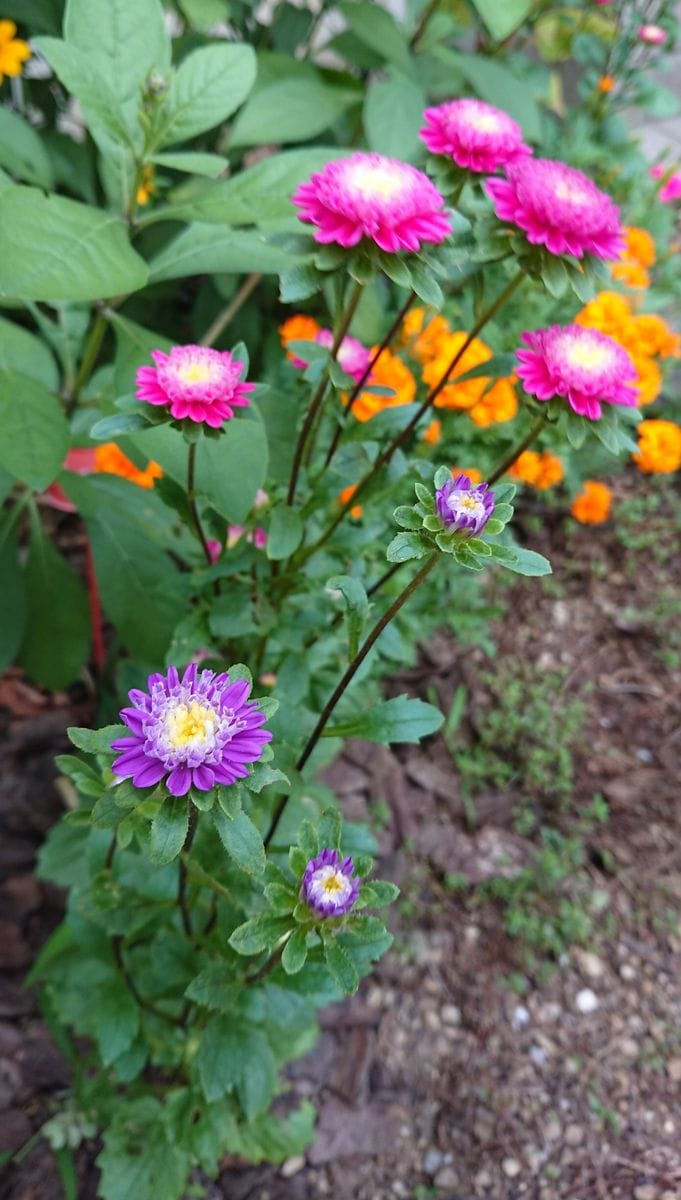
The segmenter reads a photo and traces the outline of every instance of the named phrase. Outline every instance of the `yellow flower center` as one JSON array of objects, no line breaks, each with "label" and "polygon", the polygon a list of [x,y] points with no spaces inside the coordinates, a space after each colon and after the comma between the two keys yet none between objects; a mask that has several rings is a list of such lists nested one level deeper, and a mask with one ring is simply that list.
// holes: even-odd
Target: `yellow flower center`
[{"label": "yellow flower center", "polygon": [[402,181],[399,173],[387,167],[379,165],[358,164],[352,168],[349,174],[349,180],[352,187],[357,189],[366,199],[390,199],[401,189]]},{"label": "yellow flower center", "polygon": [[610,348],[589,339],[580,339],[571,342],[566,348],[566,356],[570,365],[584,368],[593,371],[604,369],[611,363],[612,355]]},{"label": "yellow flower center", "polygon": [[344,878],[339,872],[333,871],[323,881],[321,885],[323,891],[327,894],[332,896],[345,890]]},{"label": "yellow flower center", "polygon": [[215,732],[215,713],[210,707],[204,706],[193,700],[190,705],[180,704],[166,715],[166,728],[169,742],[174,750],[178,750],[205,742],[211,739]]},{"label": "yellow flower center", "polygon": [[474,128],[478,128],[484,132],[493,132],[497,131],[500,125],[500,121],[497,115],[492,113],[480,112],[470,118],[470,123]]},{"label": "yellow flower center", "polygon": [[177,374],[182,382],[189,384],[210,382],[214,377],[215,371],[214,364],[210,362],[196,361],[190,361],[178,367]]}]

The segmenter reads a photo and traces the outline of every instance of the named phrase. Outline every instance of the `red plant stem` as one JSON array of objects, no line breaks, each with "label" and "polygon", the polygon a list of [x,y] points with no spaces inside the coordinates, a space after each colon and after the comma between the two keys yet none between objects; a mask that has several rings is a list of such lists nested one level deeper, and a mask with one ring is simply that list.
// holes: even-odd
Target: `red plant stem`
[{"label": "red plant stem", "polygon": [[94,562],[89,539],[86,535],[85,540],[85,562],[86,582],[92,629],[92,650],[94,663],[98,674],[103,672],[106,660],[106,653],[103,633],[101,604]]}]

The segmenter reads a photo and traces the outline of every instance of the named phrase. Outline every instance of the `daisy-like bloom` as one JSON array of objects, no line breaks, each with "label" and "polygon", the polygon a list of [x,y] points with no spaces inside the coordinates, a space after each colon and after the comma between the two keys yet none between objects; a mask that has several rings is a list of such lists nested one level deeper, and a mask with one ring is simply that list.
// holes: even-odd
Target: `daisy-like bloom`
[{"label": "daisy-like bloom", "polygon": [[610,268],[613,278],[620,280],[630,287],[641,288],[647,288],[650,283],[648,268],[654,265],[656,258],[655,242],[647,230],[637,227],[625,227],[623,231],[625,239],[625,246],[619,261],[612,264]]},{"label": "daisy-like bloom", "polygon": [[638,28],[637,33],[638,38],[643,42],[649,45],[663,45],[667,40],[667,33],[659,25],[653,24],[644,24]]},{"label": "daisy-like bloom", "polygon": [[[368,391],[360,392],[353,404],[351,412],[354,417],[361,422],[366,422],[386,408],[412,403],[416,394],[416,382],[410,370],[400,358],[385,348],[377,361],[368,380],[369,385],[392,389],[393,395],[384,397]],[[341,400],[345,405],[348,401],[348,394],[341,394]],[[374,356],[379,347],[375,346],[370,349],[370,357]]]},{"label": "daisy-like bloom", "polygon": [[299,211],[300,220],[315,226],[314,239],[321,244],[334,243],[350,249],[367,239],[389,254],[403,251],[418,252],[424,243],[440,244],[451,232],[451,222],[444,210],[444,199],[425,174],[409,164],[375,153],[358,152],[346,158],[330,162],[299,187],[292,198]]},{"label": "daisy-like bloom", "polygon": [[451,469],[452,477],[455,479],[460,476],[466,476],[470,481],[474,485],[482,483],[482,474],[477,468],[473,467],[466,468],[452,467]]},{"label": "daisy-like bloom", "polygon": [[501,378],[494,383],[487,391],[483,393],[480,399],[469,411],[469,416],[473,423],[480,427],[486,428],[493,424],[506,422],[513,419],[517,415],[518,405],[517,395],[511,379]]},{"label": "daisy-like bloom", "polygon": [[245,680],[232,681],[228,674],[204,670],[198,673],[197,664],[187,666],[181,680],[175,667],[171,666],[165,675],[155,673],[148,677],[148,693],[134,688],[128,693],[132,705],[121,710],[120,716],[132,734],[112,741],[112,749],[121,752],[111,767],[115,775],[131,779],[136,788],[153,786],[165,778],[165,786],[172,795],[183,796],[193,787],[200,791],[208,791],[216,784],[230,784],[248,776],[248,765],[258,760],[273,735],[261,727],[267,719],[254,702],[248,702],[251,685]]},{"label": "daisy-like bloom", "polygon": [[427,443],[431,445],[437,445],[441,439],[442,431],[442,424],[439,419],[433,418],[424,430],[422,434],[422,439]]},{"label": "daisy-like bloom", "polygon": [[580,259],[587,253],[601,259],[618,259],[624,244],[617,205],[582,172],[561,162],[527,157],[508,165],[505,179],[488,179],[485,185],[499,219],[521,229],[530,244],[544,246],[554,255],[568,254]]},{"label": "daisy-like bloom", "polygon": [[659,419],[649,419],[641,422],[637,429],[638,443],[638,453],[632,455],[640,470],[647,474],[660,473],[664,474],[673,473],[681,467],[681,426],[673,422]]},{"label": "daisy-like bloom", "polygon": [[353,907],[359,895],[360,879],[354,872],[354,864],[351,857],[341,858],[338,851],[324,848],[319,855],[309,860],[301,881],[301,898],[318,918],[334,918],[346,915]]},{"label": "daisy-like bloom", "polygon": [[545,490],[561,482],[565,476],[562,461],[555,455],[548,451],[540,452],[529,449],[521,453],[509,470],[509,475],[539,490]]},{"label": "daisy-like bloom", "polygon": [[[666,180],[662,186],[658,195],[659,200],[664,203],[670,203],[675,201],[681,199],[681,171],[674,171]],[[670,168],[666,168],[661,164],[657,164],[650,169],[650,174],[655,180],[663,178],[667,173]]]},{"label": "daisy-like bloom", "polygon": [[571,506],[570,512],[577,521],[583,524],[597,525],[605,522],[609,517],[612,505],[612,492],[606,485],[598,481],[584,480],[582,492],[576,497]]},{"label": "daisy-like bloom", "polygon": [[0,20],[0,83],[2,83],[5,76],[11,77],[20,75],[24,64],[32,52],[30,46],[23,40],[16,38],[17,26],[12,20]]},{"label": "daisy-like bloom", "polygon": [[173,346],[168,354],[158,350],[150,352],[156,366],[142,366],[136,373],[136,398],[154,405],[168,407],[173,418],[179,420],[188,419],[195,423],[217,428],[234,416],[234,407],[249,406],[248,393],[254,390],[254,384],[241,382],[244,364],[233,358],[229,352],[196,345]]},{"label": "daisy-like bloom", "polygon": [[523,333],[522,340],[528,348],[515,352],[519,362],[518,374],[526,390],[543,402],[557,396],[564,397],[574,411],[593,420],[599,419],[602,413],[602,403],[636,406],[637,394],[631,383],[636,377],[635,367],[628,353],[613,339],[594,330],[573,324],[565,326],[555,325],[543,330]]},{"label": "daisy-like bloom", "polygon": [[[357,484],[351,484],[342,490],[338,497],[339,502],[344,506],[352,497],[355,493],[357,489]],[[363,511],[362,505],[356,504],[350,508],[349,513],[351,517],[356,520],[362,517]]]},{"label": "daisy-like bloom", "polygon": [[467,537],[476,536],[484,529],[494,510],[494,493],[489,491],[487,483],[473,485],[468,475],[460,474],[455,478],[446,482],[442,488],[436,490],[435,494],[436,508],[447,532],[455,531]]},{"label": "daisy-like bloom", "polygon": [[490,174],[522,157],[532,153],[531,148],[524,143],[522,129],[506,112],[473,97],[454,100],[426,109],[424,115],[425,125],[418,133],[430,152],[450,158],[461,168],[477,174]]},{"label": "daisy-like bloom", "polygon": [[103,443],[94,450],[94,468],[96,472],[113,474],[127,479],[138,486],[147,489],[153,489],[155,480],[163,477],[163,469],[153,461],[149,461],[145,469],[139,469],[120,449],[115,443]]}]

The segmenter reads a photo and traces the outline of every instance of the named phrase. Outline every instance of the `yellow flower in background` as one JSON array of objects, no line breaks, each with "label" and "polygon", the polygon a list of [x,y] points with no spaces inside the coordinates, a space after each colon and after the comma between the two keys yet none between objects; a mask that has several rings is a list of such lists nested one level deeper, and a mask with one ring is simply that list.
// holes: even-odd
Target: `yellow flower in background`
[{"label": "yellow flower in background", "polygon": [[454,479],[461,475],[465,475],[474,486],[482,482],[483,478],[482,474],[477,468],[471,467],[467,468],[451,467],[451,473]]},{"label": "yellow flower in background", "polygon": [[656,260],[655,243],[648,231],[639,227],[624,227],[625,245],[619,260],[610,266],[612,277],[623,282],[626,286],[636,288],[647,288],[650,284],[650,277],[647,268],[653,266]]},{"label": "yellow flower in background", "polygon": [[653,402],[660,393],[662,386],[662,375],[657,359],[681,356],[681,339],[658,314],[639,314],[634,311],[629,300],[619,293],[605,291],[600,293],[582,309],[575,319],[578,324],[610,335],[630,354],[637,371],[636,387],[639,393],[639,405],[644,406]]},{"label": "yellow flower in background", "polygon": [[539,490],[545,490],[561,482],[565,476],[562,461],[555,455],[548,451],[540,452],[533,450],[526,450],[520,454],[509,470],[509,475]]},{"label": "yellow flower in background", "polygon": [[127,479],[138,486],[147,489],[153,488],[155,480],[163,477],[163,471],[159,465],[153,461],[149,461],[144,470],[139,469],[120,449],[116,443],[103,443],[95,449],[95,468],[97,472],[114,474]]},{"label": "yellow flower in background", "polygon": [[17,30],[16,24],[11,20],[0,20],[0,84],[6,76],[17,76],[21,74],[24,62],[30,57],[32,52],[30,46],[24,41],[15,37]]},{"label": "yellow flower in background", "polygon": [[603,75],[599,80],[597,84],[597,90],[602,94],[608,94],[614,89],[616,81],[612,75]]},{"label": "yellow flower in background", "polygon": [[641,314],[634,317],[635,334],[637,341],[636,349],[651,356],[657,356],[662,358],[677,357],[681,356],[681,336],[673,331],[661,317],[655,314]]},{"label": "yellow flower in background", "polygon": [[570,510],[573,517],[581,523],[595,525],[603,523],[607,520],[610,514],[612,503],[612,494],[609,486],[597,481],[585,480],[583,484],[583,491],[574,499]]},{"label": "yellow flower in background", "polygon": [[[438,395],[434,403],[437,408],[469,409],[479,402],[486,387],[490,382],[488,378],[483,377],[466,380],[461,383],[456,382],[458,377],[479,366],[492,357],[492,352],[481,340],[476,338],[470,344],[452,372],[447,383]],[[437,354],[423,365],[423,380],[431,388],[435,387],[440,381],[452,360],[461,349],[467,338],[467,334],[461,331],[448,334],[441,338]]]},{"label": "yellow flower in background", "polygon": [[136,192],[136,201],[139,206],[143,206],[147,204],[156,191],[155,174],[153,164],[146,164],[143,169],[142,178]]},{"label": "yellow flower in background", "polygon": [[[344,505],[350,501],[357,489],[357,484],[347,486],[342,490],[338,497],[339,502]],[[350,517],[356,520],[362,517],[363,509],[362,505],[356,504],[349,509]]]},{"label": "yellow flower in background", "polygon": [[441,440],[442,430],[442,425],[440,419],[433,418],[423,432],[422,437],[425,442],[432,445],[436,445]]},{"label": "yellow flower in background", "polygon": [[656,361],[643,354],[630,353],[637,373],[637,377],[634,386],[638,389],[639,395],[638,403],[640,407],[646,406],[654,402],[660,394],[663,382],[661,370]]},{"label": "yellow flower in background", "polygon": [[[416,392],[416,382],[411,372],[398,356],[384,348],[372,371],[369,382],[372,386],[391,388],[395,395],[382,396],[363,390],[354,401],[351,412],[354,417],[361,422],[367,421],[386,408],[409,404],[414,400]],[[379,347],[374,345],[369,352],[372,359]],[[343,394],[341,398],[345,405],[348,401],[348,394]]]},{"label": "yellow flower in background", "polygon": [[659,419],[648,419],[641,422],[637,430],[639,451],[631,456],[641,471],[648,474],[657,473],[672,473],[681,467],[681,427],[673,422]]},{"label": "yellow flower in background", "polygon": [[502,423],[511,420],[516,416],[518,409],[518,402],[516,392],[511,379],[501,378],[495,382],[492,386],[471,409],[469,415],[474,424],[480,427],[487,427],[495,423]]},{"label": "yellow flower in background", "polygon": [[451,333],[448,323],[442,315],[438,314],[426,322],[426,310],[422,308],[414,308],[407,313],[402,324],[402,341],[408,348],[411,354],[422,364],[430,360],[439,353],[442,339]]}]

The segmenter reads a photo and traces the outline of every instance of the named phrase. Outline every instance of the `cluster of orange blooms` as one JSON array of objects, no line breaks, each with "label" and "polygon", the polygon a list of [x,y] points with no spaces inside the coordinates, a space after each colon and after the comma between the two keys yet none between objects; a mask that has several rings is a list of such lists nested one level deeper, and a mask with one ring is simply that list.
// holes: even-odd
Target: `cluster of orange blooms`
[{"label": "cluster of orange blooms", "polygon": [[539,490],[545,490],[561,482],[564,477],[564,469],[561,459],[549,451],[540,452],[528,449],[521,453],[508,472],[511,476]]},{"label": "cluster of orange blooms", "polygon": [[574,500],[570,510],[573,517],[581,523],[595,525],[605,522],[610,514],[612,503],[612,493],[608,486],[599,481],[585,480],[583,484],[583,489]]},{"label": "cluster of orange blooms", "polygon": [[[491,359],[494,353],[480,338],[474,338],[450,375],[448,382],[436,398],[434,404],[436,408],[467,410],[474,424],[483,427],[512,420],[519,409],[513,377],[492,380],[486,375],[460,381],[460,377]],[[452,331],[443,315],[437,315],[427,320],[424,308],[414,308],[405,317],[402,328],[402,341],[414,358],[421,364],[423,381],[431,388],[437,385],[466,340],[467,334],[462,331]],[[431,444],[438,440],[439,427],[432,421],[424,436]]]},{"label": "cluster of orange blooms", "polygon": [[155,480],[163,477],[163,471],[157,463],[149,461],[145,469],[140,471],[115,443],[104,443],[95,449],[95,471],[117,475],[126,479],[140,487],[147,489],[153,488]]},{"label": "cluster of orange blooms", "polygon": [[644,289],[650,287],[650,277],[648,269],[656,263],[656,253],[654,240],[647,230],[639,227],[630,226],[624,227],[625,247],[619,260],[611,265],[610,269],[613,278],[624,283],[627,287]]},{"label": "cluster of orange blooms", "polygon": [[639,405],[644,406],[653,402],[659,394],[662,386],[662,375],[658,360],[681,356],[681,337],[670,329],[664,320],[656,314],[641,314],[635,312],[629,299],[615,291],[603,291],[587,303],[575,319],[576,323],[609,335],[627,350],[633,361],[637,372],[636,386],[639,391]]}]

